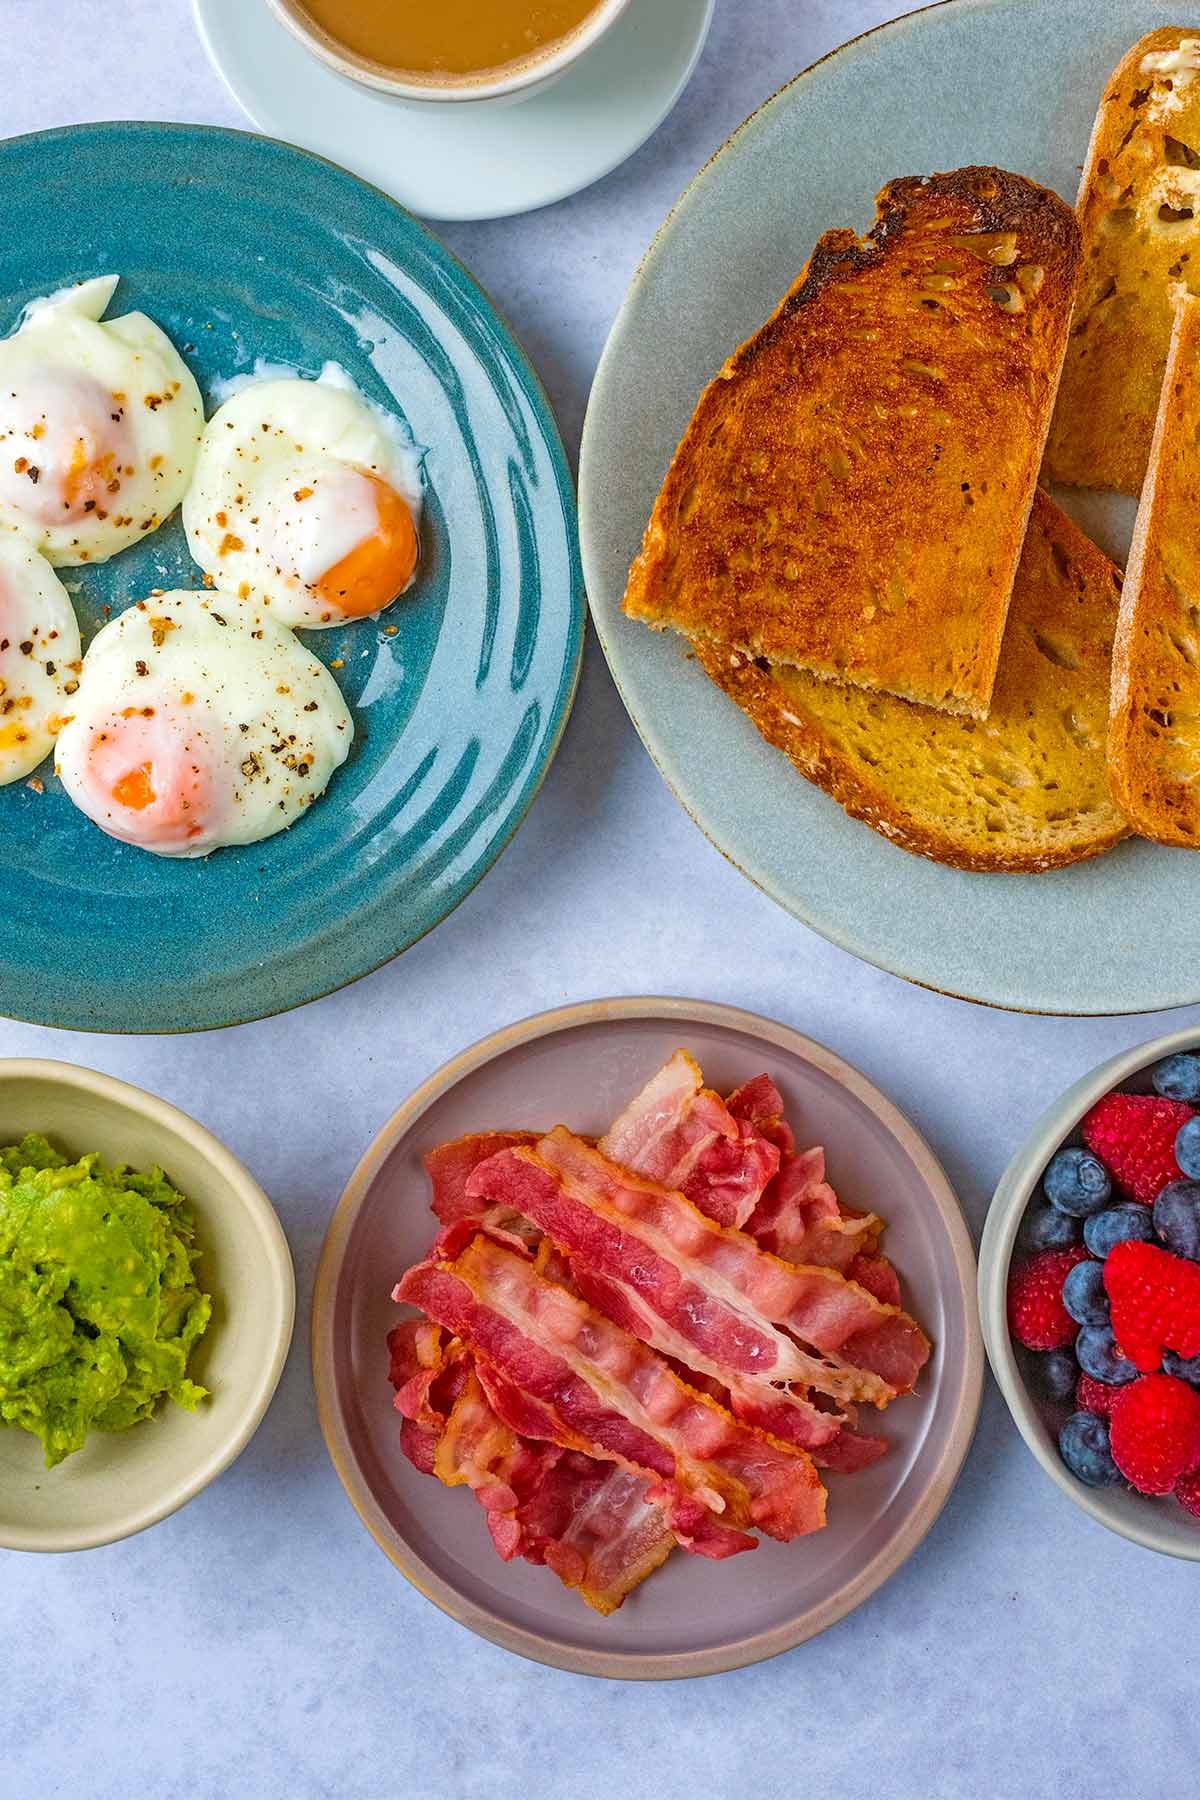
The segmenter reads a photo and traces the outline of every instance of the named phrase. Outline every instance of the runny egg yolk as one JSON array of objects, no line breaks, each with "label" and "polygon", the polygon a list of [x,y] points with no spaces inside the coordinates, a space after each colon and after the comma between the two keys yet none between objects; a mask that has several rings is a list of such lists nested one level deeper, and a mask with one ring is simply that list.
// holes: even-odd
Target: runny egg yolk
[{"label": "runny egg yolk", "polygon": [[97,804],[97,822],[113,836],[138,845],[180,845],[192,842],[207,830],[214,816],[213,757],[202,717],[191,716],[188,709],[150,707],[117,715],[94,733],[89,750],[87,780]]},{"label": "runny egg yolk", "polygon": [[104,509],[106,500],[120,488],[120,472],[114,452],[110,449],[102,449],[82,434],[75,437],[63,475],[63,515],[65,519],[74,520],[93,510]]},{"label": "runny egg yolk", "polygon": [[126,771],[114,784],[111,791],[113,799],[121,806],[131,810],[140,811],[145,810],[155,804],[157,795],[154,785],[154,772],[152,763],[143,763]]},{"label": "runny egg yolk", "polygon": [[372,614],[388,606],[405,589],[413,575],[418,557],[418,540],[412,513],[407,503],[383,478],[363,470],[360,477],[367,486],[374,502],[376,517],[374,527],[310,586],[335,611],[356,617]]}]

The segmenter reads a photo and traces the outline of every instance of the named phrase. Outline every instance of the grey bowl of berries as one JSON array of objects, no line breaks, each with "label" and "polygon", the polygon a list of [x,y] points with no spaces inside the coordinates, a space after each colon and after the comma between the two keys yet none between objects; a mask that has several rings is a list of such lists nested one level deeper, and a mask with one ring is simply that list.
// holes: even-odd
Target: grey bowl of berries
[{"label": "grey bowl of berries", "polygon": [[1084,1511],[1119,1534],[1164,1554],[1200,1561],[1200,1031],[1192,1027],[1117,1056],[1078,1082],[1043,1114],[1004,1173],[990,1208],[978,1258],[981,1317],[990,1364],[1022,1436],[1046,1472]]}]

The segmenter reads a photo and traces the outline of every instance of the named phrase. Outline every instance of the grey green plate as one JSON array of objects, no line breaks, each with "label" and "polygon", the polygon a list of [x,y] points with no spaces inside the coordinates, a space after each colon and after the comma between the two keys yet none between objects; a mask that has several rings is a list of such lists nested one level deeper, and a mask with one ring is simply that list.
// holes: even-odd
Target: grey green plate
[{"label": "grey green plate", "polygon": [[[1200,858],[1132,841],[1092,863],[1037,877],[971,875],[926,862],[887,843],[804,782],[687,658],[681,641],[624,620],[619,610],[625,577],[665,470],[701,390],[731,350],[757,328],[795,277],[822,229],[870,225],[875,192],[891,177],[990,162],[1024,172],[1073,200],[1098,98],[1117,59],[1140,34],[1176,19],[1177,9],[1158,0],[949,0],[852,41],[783,89],[747,121],[689,188],[653,243],[616,322],[593,387],[580,461],[580,507],[585,574],[593,615],[616,682],[653,758],[682,804],[722,851],[782,905],[843,948],[915,982],[999,1006],[1049,1012],[1104,1014],[1179,1006],[1200,1000],[1200,968],[1195,921]],[[1132,508],[1115,500],[1074,507],[1083,524],[1119,559],[1127,546]]]},{"label": "grey green plate", "polygon": [[[28,299],[95,273],[121,274],[113,310],[145,309],[173,335],[208,398],[215,380],[250,370],[259,359],[315,375],[329,359],[341,364],[368,397],[399,412],[428,453],[421,575],[411,594],[384,618],[305,638],[337,671],[357,724],[354,749],[322,800],[291,829],[265,842],[188,863],[158,859],[104,837],[72,806],[46,766],[41,796],[21,782],[0,792],[0,1011],[40,1023],[109,1031],[172,1031],[224,1025],[297,1005],[366,973],[434,927],[484,875],[525,814],[560,738],[577,680],[584,617],[571,478],[546,397],[523,354],[472,278],[421,225],[385,196],[320,158],[251,134],[195,126],[116,124],[68,128],[1,143],[0,333],[12,329]],[[66,572],[87,640],[105,615],[158,588],[199,584],[177,519],[102,567]]]}]

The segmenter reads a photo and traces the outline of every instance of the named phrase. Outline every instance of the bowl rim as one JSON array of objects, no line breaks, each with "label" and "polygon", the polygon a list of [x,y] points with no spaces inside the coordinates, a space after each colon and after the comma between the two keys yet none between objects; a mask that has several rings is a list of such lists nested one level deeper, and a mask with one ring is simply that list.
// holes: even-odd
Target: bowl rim
[{"label": "bowl rim", "polygon": [[1175,1051],[1200,1048],[1200,1024],[1193,1024],[1117,1053],[1079,1078],[1039,1116],[1002,1174],[991,1202],[981,1238],[978,1259],[979,1307],[983,1335],[990,1366],[1018,1431],[1043,1471],[1079,1508],[1107,1529],[1146,1549],[1181,1560],[1200,1561],[1200,1526],[1192,1543],[1177,1540],[1148,1507],[1144,1525],[1112,1515],[1103,1490],[1090,1490],[1069,1473],[1048,1438],[1040,1411],[1030,1395],[1018,1365],[1007,1322],[1007,1282],[1020,1228],[1029,1202],[1051,1155],[1076,1127],[1086,1111],[1107,1092]]},{"label": "bowl rim", "polygon": [[402,72],[377,59],[351,49],[313,19],[300,0],[266,0],[273,14],[310,53],[343,78],[369,87],[402,102],[468,104],[521,96],[565,72],[605,35],[626,10],[631,0],[593,0],[593,11],[579,22],[574,31],[543,55],[503,66],[489,79],[485,70],[483,79],[473,80],[469,74],[447,82],[417,80],[414,71]]},{"label": "bowl rim", "polygon": [[[444,1063],[411,1093],[377,1131],[351,1175],[329,1223],[314,1286],[310,1341],[318,1418],[330,1460],[359,1519],[388,1559],[427,1600],[476,1634],[531,1661],[578,1674],[629,1680],[680,1679],[720,1673],[763,1661],[814,1637],[860,1606],[902,1566],[932,1529],[957,1481],[976,1430],[981,1407],[985,1363],[978,1317],[974,1243],[954,1188],[929,1145],[903,1112],[861,1071],[825,1045],[774,1019],[724,1003],[665,996],[622,996],[578,1002],[526,1017],[483,1037]],[[464,1597],[400,1538],[359,1471],[335,1397],[333,1331],[337,1289],[351,1237],[375,1179],[393,1149],[435,1101],[477,1069],[519,1045],[587,1024],[642,1019],[713,1025],[745,1033],[801,1056],[863,1102],[894,1136],[916,1166],[948,1238],[965,1313],[967,1352],[959,1368],[945,1371],[951,1424],[943,1453],[916,1505],[894,1536],[832,1598],[796,1619],[712,1649],[656,1653],[564,1646]]]},{"label": "bowl rim", "polygon": [[240,1161],[215,1135],[184,1111],[133,1084],[82,1065],[38,1058],[0,1058],[0,1085],[15,1080],[33,1080],[87,1092],[114,1109],[135,1114],[183,1140],[211,1166],[224,1190],[250,1215],[258,1229],[266,1272],[279,1316],[273,1330],[274,1345],[238,1415],[238,1423],[192,1471],[164,1490],[156,1500],[129,1508],[122,1517],[104,1526],[78,1530],[15,1527],[0,1515],[0,1549],[57,1553],[92,1549],[136,1535],[177,1511],[226,1469],[249,1443],[274,1396],[292,1340],[295,1315],[295,1275],[291,1253],[282,1225],[266,1193]]}]

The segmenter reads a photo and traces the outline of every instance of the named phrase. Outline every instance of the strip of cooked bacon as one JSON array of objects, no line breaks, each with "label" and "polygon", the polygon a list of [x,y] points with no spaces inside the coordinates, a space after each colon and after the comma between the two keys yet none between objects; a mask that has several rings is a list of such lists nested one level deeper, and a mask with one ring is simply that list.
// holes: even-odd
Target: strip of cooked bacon
[{"label": "strip of cooked bacon", "polygon": [[[481,1220],[480,1203],[467,1194],[468,1179],[478,1164],[504,1149],[537,1143],[537,1134],[523,1131],[504,1132],[498,1131],[468,1135],[439,1144],[423,1158],[432,1186],[431,1208],[443,1225],[435,1244],[436,1253],[451,1258],[471,1240]],[[521,1216],[503,1208],[491,1208],[485,1225],[491,1235],[515,1248],[535,1248],[537,1234]]]},{"label": "strip of cooked bacon", "polygon": [[606,1157],[684,1193],[700,1209],[723,1224],[740,1225],[749,1217],[779,1166],[780,1150],[747,1119],[739,1119],[714,1091],[704,1088],[700,1068],[688,1053],[679,1049],[633,1099],[598,1144]]},{"label": "strip of cooked bacon", "polygon": [[[685,1380],[694,1380],[738,1416],[758,1425],[761,1421],[748,1415],[746,1407],[777,1402],[776,1423],[768,1428],[783,1441],[799,1445],[819,1460],[820,1450],[838,1435],[843,1416],[818,1410],[806,1396],[729,1368],[710,1349],[698,1347],[693,1338],[646,1305],[635,1287],[600,1272],[579,1255],[570,1264],[574,1285],[588,1302],[677,1365]],[[685,1310],[691,1302],[686,1293],[680,1302]]]},{"label": "strip of cooked bacon", "polygon": [[437,1325],[419,1317],[398,1324],[389,1335],[391,1380],[415,1416],[402,1420],[401,1444],[422,1473],[434,1475],[448,1486],[467,1484],[483,1509],[492,1542],[504,1561],[519,1555],[548,1567],[601,1613],[610,1613],[676,1547],[662,1511],[648,1498],[648,1482],[609,1463],[562,1451],[557,1445],[519,1437],[492,1409],[479,1379],[471,1352]]},{"label": "strip of cooked bacon", "polygon": [[576,1588],[588,1604],[603,1615],[613,1613],[632,1589],[662,1564],[676,1543],[665,1527],[663,1511],[648,1498],[648,1481],[614,1464],[597,1461],[579,1453],[564,1451],[529,1501],[520,1506],[513,1521],[521,1535],[522,1553],[529,1561],[546,1563],[566,1586]]},{"label": "strip of cooked bacon", "polygon": [[858,1283],[885,1305],[899,1306],[901,1302],[901,1289],[898,1275],[892,1264],[884,1257],[863,1251],[859,1253],[846,1269],[847,1278]]},{"label": "strip of cooked bacon", "polygon": [[[447,1417],[435,1454],[433,1473],[448,1487],[467,1484],[490,1517],[512,1513],[533,1495],[562,1452],[556,1446],[522,1440],[495,1415],[473,1366]],[[508,1559],[520,1548],[520,1530],[506,1538]],[[507,1553],[494,1528],[492,1534],[502,1555]]]},{"label": "strip of cooked bacon", "polygon": [[784,1116],[784,1103],[778,1088],[769,1075],[762,1073],[743,1084],[727,1097],[726,1104],[733,1117],[757,1125],[783,1151],[794,1151],[794,1139]]},{"label": "strip of cooked bacon", "polygon": [[[661,1249],[669,1246],[689,1269],[702,1268],[709,1291],[737,1297],[754,1311],[839,1361],[862,1364],[898,1392],[910,1389],[929,1352],[929,1343],[914,1321],[896,1308],[884,1306],[829,1266],[794,1265],[764,1252],[748,1234],[718,1226],[681,1197],[609,1163],[591,1146],[559,1127],[538,1142],[535,1157],[555,1170],[572,1191],[623,1217],[644,1241]],[[507,1154],[528,1159],[535,1153],[524,1150]]]},{"label": "strip of cooked bacon", "polygon": [[476,1217],[476,1203],[466,1195],[468,1179],[480,1162],[502,1150],[536,1143],[539,1134],[525,1131],[493,1132],[468,1135],[439,1144],[425,1155],[424,1163],[432,1185],[431,1207],[436,1217],[445,1225],[463,1217]]},{"label": "strip of cooked bacon", "polygon": [[[756,1141],[762,1147],[767,1184],[758,1203],[753,1202],[754,1185],[740,1184],[741,1204],[721,1205],[719,1184],[687,1194],[708,1216],[752,1230],[769,1194],[776,1194],[785,1215],[805,1204],[811,1219],[832,1220],[830,1229],[804,1229],[804,1254],[791,1259],[844,1268],[863,1237],[864,1227],[848,1224],[831,1189],[823,1183],[823,1152],[815,1151],[796,1158],[794,1137],[783,1115],[783,1100],[774,1082],[763,1072],[734,1091],[724,1104],[740,1130],[737,1148]],[[852,1431],[842,1417],[817,1410],[804,1390],[734,1377],[727,1388],[716,1379],[714,1365],[704,1362],[704,1375],[718,1398],[745,1422],[760,1425],[780,1438],[808,1449],[817,1465],[845,1472],[869,1466],[887,1451],[885,1440]],[[605,1277],[580,1273],[577,1283],[591,1301],[658,1348],[698,1373],[696,1350],[667,1340],[662,1325],[643,1311],[628,1288]],[[699,1090],[700,1073],[692,1059],[679,1051],[622,1116],[635,1125],[655,1110],[645,1097],[674,1094],[678,1108],[686,1108],[689,1094]],[[680,1188],[675,1171],[664,1172],[653,1133],[643,1140],[636,1129],[622,1129],[620,1123],[599,1146],[612,1158],[611,1143],[618,1143],[625,1154],[613,1158],[638,1173]],[[703,1150],[699,1164],[708,1172],[736,1149],[727,1138],[718,1138],[711,1150]]]},{"label": "strip of cooked bacon", "polygon": [[403,1415],[417,1422],[430,1417],[429,1392],[431,1386],[444,1372],[447,1366],[446,1335],[438,1325],[420,1318],[401,1321],[388,1333],[389,1379],[396,1392],[395,1406]]},{"label": "strip of cooked bacon", "polygon": [[704,1511],[718,1516],[723,1529],[754,1525],[783,1541],[818,1528],[824,1523],[824,1491],[808,1457],[734,1420],[723,1408],[681,1382],[655,1353],[576,1296],[539,1276],[530,1263],[481,1235],[452,1265],[421,1264],[410,1270],[394,1292],[397,1299],[411,1301],[437,1322],[470,1341],[479,1359],[500,1379],[502,1393],[487,1375],[481,1376],[494,1408],[516,1431],[614,1461],[655,1481],[651,1497],[664,1505],[672,1528],[687,1547],[695,1537]]},{"label": "strip of cooked bacon", "polygon": [[731,1113],[769,1138],[781,1152],[778,1173],[768,1185],[743,1227],[767,1250],[794,1263],[830,1266],[845,1272],[857,1253],[875,1250],[883,1225],[873,1214],[858,1214],[843,1208],[825,1178],[824,1152],[820,1147],[796,1152],[794,1136],[783,1115],[783,1099],[769,1077],[763,1074],[740,1087],[727,1101]]},{"label": "strip of cooked bacon", "polygon": [[843,1211],[832,1188],[826,1181],[823,1149],[813,1148],[785,1158],[775,1179],[769,1184],[745,1228],[767,1250],[793,1263],[824,1265],[845,1272],[857,1254],[874,1251],[883,1226],[874,1214],[857,1214]]},{"label": "strip of cooked bacon", "polygon": [[762,1251],[751,1237],[711,1221],[683,1197],[615,1165],[560,1126],[531,1149],[509,1150],[479,1166],[467,1185],[476,1196],[523,1212],[565,1250],[599,1275],[635,1289],[643,1305],[712,1362],[722,1380],[737,1372],[773,1381],[803,1381],[838,1400],[867,1399],[880,1406],[912,1386],[929,1353],[928,1341],[914,1321],[828,1268],[796,1267]]},{"label": "strip of cooked bacon", "polygon": [[[685,1490],[660,1477],[646,1475],[646,1497],[660,1509],[664,1525],[683,1550],[718,1561],[756,1547],[756,1540],[744,1530],[720,1521],[711,1509],[712,1494],[703,1497]],[[560,1410],[508,1378],[483,1357],[477,1365],[481,1383],[498,1416],[525,1437],[578,1445],[587,1441],[564,1423]],[[576,1450],[602,1461],[604,1452]],[[620,1467],[629,1466],[623,1454],[616,1459]]]},{"label": "strip of cooked bacon", "polygon": [[390,1359],[389,1378],[396,1391],[394,1403],[402,1415],[399,1444],[407,1457],[422,1474],[432,1475],[445,1420],[465,1382],[471,1363],[463,1345],[428,1320],[416,1318],[400,1322],[387,1334]]},{"label": "strip of cooked bacon", "polygon": [[844,1473],[867,1467],[887,1452],[887,1442],[880,1438],[854,1431],[844,1411],[824,1411],[815,1406],[804,1390],[737,1374],[721,1379],[712,1363],[640,1304],[638,1294],[621,1283],[610,1281],[577,1262],[572,1265],[573,1284],[590,1303],[668,1357],[682,1377],[726,1406],[736,1417],[808,1452],[817,1468]]}]

